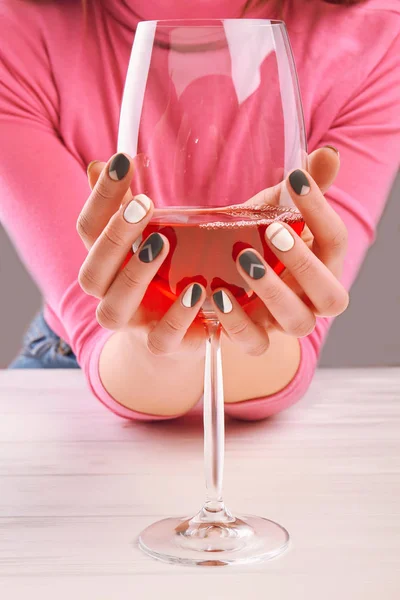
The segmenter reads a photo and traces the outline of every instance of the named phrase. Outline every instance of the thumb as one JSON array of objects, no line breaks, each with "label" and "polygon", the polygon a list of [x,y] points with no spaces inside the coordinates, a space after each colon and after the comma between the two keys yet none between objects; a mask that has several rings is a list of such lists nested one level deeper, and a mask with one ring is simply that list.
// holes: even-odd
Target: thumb
[{"label": "thumb", "polygon": [[308,160],[308,171],[323,193],[325,193],[335,180],[340,168],[340,160],[338,151],[329,145],[316,150],[309,155]]},{"label": "thumb", "polygon": [[106,162],[96,160],[92,160],[94,161],[90,162],[87,168],[87,175],[89,183],[90,188],[93,190],[106,163]]}]

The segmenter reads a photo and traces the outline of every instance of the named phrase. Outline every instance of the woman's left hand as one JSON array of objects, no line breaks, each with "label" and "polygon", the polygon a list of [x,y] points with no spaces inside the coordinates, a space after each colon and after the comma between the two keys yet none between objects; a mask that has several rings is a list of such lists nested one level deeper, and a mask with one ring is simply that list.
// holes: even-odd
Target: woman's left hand
[{"label": "woman's left hand", "polygon": [[286,268],[281,278],[276,274],[259,253],[252,249],[242,251],[237,258],[237,268],[248,285],[259,297],[244,310],[228,290],[221,288],[213,293],[213,302],[223,328],[232,341],[240,344],[244,352],[254,356],[262,355],[269,346],[269,334],[273,328],[298,338],[309,335],[314,329],[317,316],[333,317],[342,313],[348,305],[349,300],[348,293],[339,281],[347,248],[347,230],[342,220],[329,204],[323,195],[337,175],[340,164],[338,152],[330,147],[324,147],[309,155],[309,172],[297,170],[291,173],[286,181],[287,188],[295,204],[302,214],[306,225],[300,238],[286,223],[273,223],[266,229],[266,243]]}]

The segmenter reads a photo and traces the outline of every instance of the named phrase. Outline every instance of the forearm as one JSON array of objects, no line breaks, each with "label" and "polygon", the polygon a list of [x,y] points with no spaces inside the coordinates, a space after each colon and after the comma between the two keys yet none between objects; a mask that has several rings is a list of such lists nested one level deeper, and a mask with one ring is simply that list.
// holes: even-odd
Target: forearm
[{"label": "forearm", "polygon": [[[153,356],[145,350],[144,341],[137,336],[125,333],[116,333],[108,339],[102,351],[99,364],[101,380],[108,393],[122,405],[141,413],[164,416],[171,416],[185,413],[197,403],[203,393],[204,353],[161,356]],[[253,398],[269,396],[285,388],[293,378],[298,368],[300,360],[300,350],[298,340],[275,331],[270,336],[271,346],[263,356],[253,357],[245,354],[224,335],[222,337],[222,351],[224,375],[225,399],[227,403],[234,403]]]},{"label": "forearm", "polygon": [[203,352],[160,356],[151,355],[146,349],[145,342],[139,335],[125,332],[117,332],[108,339],[103,348],[100,357],[99,366],[100,378],[107,391],[116,401],[130,409],[145,414],[165,416],[173,416],[186,413],[196,404],[203,394],[204,356]]},{"label": "forearm", "polygon": [[300,362],[300,345],[298,339],[274,330],[270,335],[270,346],[264,354],[256,357],[243,353],[240,346],[232,343],[226,336],[222,336],[222,349],[225,399],[225,403],[235,403],[250,399],[270,396],[284,389],[293,379],[298,369]]}]

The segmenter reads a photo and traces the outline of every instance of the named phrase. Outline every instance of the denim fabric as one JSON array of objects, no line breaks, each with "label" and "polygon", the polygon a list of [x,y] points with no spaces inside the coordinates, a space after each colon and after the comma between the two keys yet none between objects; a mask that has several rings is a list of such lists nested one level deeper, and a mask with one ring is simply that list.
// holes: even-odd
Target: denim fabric
[{"label": "denim fabric", "polygon": [[23,339],[23,346],[21,352],[9,366],[8,369],[32,369],[53,368],[57,369],[62,368],[79,368],[76,358],[68,344],[65,342],[51,330],[44,319],[43,314],[39,313],[31,323]]}]

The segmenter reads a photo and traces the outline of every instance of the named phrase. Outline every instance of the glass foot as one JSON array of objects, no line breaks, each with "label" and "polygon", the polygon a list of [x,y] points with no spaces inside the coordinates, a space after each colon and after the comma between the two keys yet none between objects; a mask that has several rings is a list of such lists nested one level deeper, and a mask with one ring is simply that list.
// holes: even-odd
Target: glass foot
[{"label": "glass foot", "polygon": [[257,516],[247,516],[240,518],[233,517],[226,509],[213,514],[204,509],[191,519],[181,518],[168,518],[157,522],[144,529],[139,538],[139,547],[146,553],[154,558],[165,562],[189,565],[218,566],[233,564],[244,564],[271,559],[278,556],[288,548],[289,542],[289,534],[285,529],[275,522]]}]

